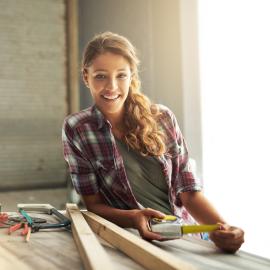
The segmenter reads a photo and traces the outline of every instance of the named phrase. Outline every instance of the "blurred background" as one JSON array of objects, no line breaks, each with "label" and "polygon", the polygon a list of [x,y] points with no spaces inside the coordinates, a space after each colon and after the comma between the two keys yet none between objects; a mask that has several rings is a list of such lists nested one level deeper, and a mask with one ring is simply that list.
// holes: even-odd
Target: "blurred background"
[{"label": "blurred background", "polygon": [[140,74],[142,82],[142,91],[154,101],[168,106],[174,111],[188,144],[190,156],[194,161],[197,176],[203,180],[206,194],[229,223],[243,227],[246,232],[246,242],[242,249],[270,258],[268,243],[270,239],[268,232],[263,229],[270,222],[268,205],[270,134],[269,122],[270,58],[269,18],[270,4],[267,0],[82,0],[0,0],[0,202],[4,211],[16,210],[16,203],[49,203],[62,210],[67,201],[78,202],[78,197],[72,188],[67,167],[63,158],[61,140],[61,128],[65,115],[85,108],[92,104],[91,96],[80,80],[80,62],[83,48],[93,35],[105,31],[111,31],[126,36],[137,47],[141,61]]}]

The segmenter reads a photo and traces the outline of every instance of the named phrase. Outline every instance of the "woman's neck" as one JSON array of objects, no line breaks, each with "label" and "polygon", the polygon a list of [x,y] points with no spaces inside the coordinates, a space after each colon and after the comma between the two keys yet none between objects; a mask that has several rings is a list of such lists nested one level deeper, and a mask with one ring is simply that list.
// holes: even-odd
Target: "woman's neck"
[{"label": "woman's neck", "polygon": [[121,130],[114,128],[112,128],[112,132],[115,137],[120,140],[122,140],[124,136],[124,134]]},{"label": "woman's neck", "polygon": [[108,116],[106,117],[108,121],[109,121],[112,127],[112,132],[115,137],[121,140],[123,138],[124,134],[124,130],[123,117],[112,117]]}]

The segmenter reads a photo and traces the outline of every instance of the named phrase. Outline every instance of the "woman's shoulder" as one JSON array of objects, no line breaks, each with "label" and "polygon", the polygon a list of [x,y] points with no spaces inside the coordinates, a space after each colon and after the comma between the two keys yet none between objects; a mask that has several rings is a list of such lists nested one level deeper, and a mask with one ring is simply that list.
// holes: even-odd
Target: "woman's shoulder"
[{"label": "woman's shoulder", "polygon": [[176,153],[178,148],[177,144],[179,143],[178,140],[181,141],[182,139],[182,133],[181,131],[176,117],[172,110],[166,106],[158,104],[159,108],[160,116],[158,122],[166,137],[167,143],[166,141],[167,146],[171,149],[167,150],[172,153],[170,154]]},{"label": "woman's shoulder", "polygon": [[162,104],[154,104],[154,105],[158,110],[160,114],[162,120],[164,118],[169,119],[167,118],[171,119],[175,118],[175,115],[174,114],[170,108]]},{"label": "woman's shoulder", "polygon": [[170,134],[174,134],[176,129],[179,130],[180,128],[176,117],[172,110],[166,106],[162,104],[156,104],[156,105],[159,110],[159,115],[158,120],[159,124],[165,132]]},{"label": "woman's shoulder", "polygon": [[99,116],[100,116],[95,107],[96,106],[90,106],[90,107],[75,113],[73,113],[65,117],[64,122],[64,126],[67,125],[71,128],[74,129],[75,129],[87,123],[90,124],[95,124],[97,121]]}]

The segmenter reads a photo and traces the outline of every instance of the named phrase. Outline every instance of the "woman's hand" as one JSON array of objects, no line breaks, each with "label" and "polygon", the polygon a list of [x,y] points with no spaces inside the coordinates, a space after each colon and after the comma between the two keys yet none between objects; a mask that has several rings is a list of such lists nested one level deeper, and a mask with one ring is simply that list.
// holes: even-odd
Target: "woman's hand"
[{"label": "woman's hand", "polygon": [[163,237],[156,233],[151,232],[149,226],[149,220],[152,218],[164,218],[165,214],[156,210],[150,208],[146,208],[142,210],[137,210],[134,212],[133,219],[134,228],[138,229],[139,232],[142,238],[148,240],[163,240]]},{"label": "woman's hand", "polygon": [[210,238],[215,244],[217,247],[226,252],[231,253],[235,253],[241,246],[244,242],[244,232],[242,229],[228,225],[229,224],[220,224],[220,229],[213,232],[209,234]]}]

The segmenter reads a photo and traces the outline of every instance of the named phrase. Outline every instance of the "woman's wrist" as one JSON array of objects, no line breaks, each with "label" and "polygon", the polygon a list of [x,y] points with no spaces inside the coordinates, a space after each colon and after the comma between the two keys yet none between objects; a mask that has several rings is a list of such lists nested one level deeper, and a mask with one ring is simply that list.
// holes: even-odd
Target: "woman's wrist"
[{"label": "woman's wrist", "polygon": [[133,210],[128,210],[129,212],[129,217],[131,221],[132,227],[133,228],[137,229],[137,221],[136,223],[137,219],[137,217],[138,213],[142,210],[138,209],[131,209]]}]

